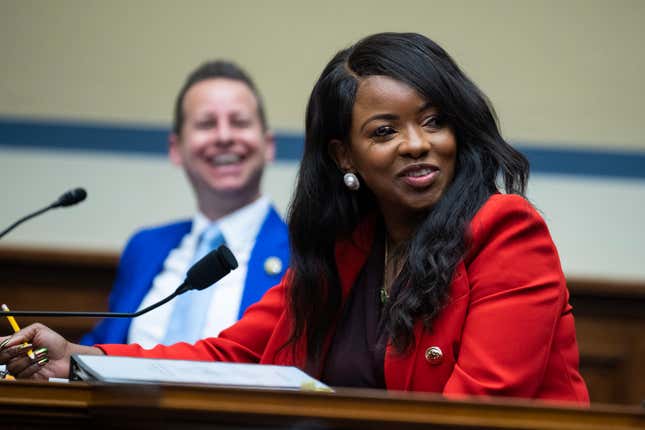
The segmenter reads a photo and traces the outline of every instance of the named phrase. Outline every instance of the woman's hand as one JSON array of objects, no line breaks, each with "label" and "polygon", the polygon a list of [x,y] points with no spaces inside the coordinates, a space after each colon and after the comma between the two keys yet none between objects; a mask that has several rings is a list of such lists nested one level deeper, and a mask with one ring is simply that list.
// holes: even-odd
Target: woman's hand
[{"label": "woman's hand", "polygon": [[[99,348],[83,346],[71,343],[54,331],[39,323],[35,323],[8,337],[0,338],[0,364],[5,364],[7,372],[17,378],[27,378],[45,380],[51,377],[65,378],[69,377],[70,358],[71,354],[82,354],[99,355],[103,353]],[[29,349],[35,354],[33,359],[28,356]]]}]

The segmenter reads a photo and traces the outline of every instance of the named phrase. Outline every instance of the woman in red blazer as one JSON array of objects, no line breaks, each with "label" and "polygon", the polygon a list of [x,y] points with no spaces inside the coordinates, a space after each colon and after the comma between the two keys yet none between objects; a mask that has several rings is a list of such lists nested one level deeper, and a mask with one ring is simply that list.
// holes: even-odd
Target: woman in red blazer
[{"label": "woman in red blazer", "polygon": [[[338,53],[325,68],[310,97],[307,112],[305,151],[289,216],[293,267],[282,281],[246,312],[240,321],[214,338],[145,350],[137,345],[102,345],[87,347],[71,344],[42,325],[33,325],[0,343],[0,360],[14,376],[38,378],[67,375],[70,353],[85,353],[296,365],[331,385],[437,392],[450,396],[513,396],[589,403],[587,390],[578,370],[578,355],[573,318],[559,258],[544,221],[523,197],[528,174],[528,161],[501,138],[489,101],[440,46],[421,35],[406,33],[384,33],[371,36]],[[48,349],[48,356],[31,361],[19,345],[25,341]],[[503,183],[506,194],[498,192],[497,182]]]}]

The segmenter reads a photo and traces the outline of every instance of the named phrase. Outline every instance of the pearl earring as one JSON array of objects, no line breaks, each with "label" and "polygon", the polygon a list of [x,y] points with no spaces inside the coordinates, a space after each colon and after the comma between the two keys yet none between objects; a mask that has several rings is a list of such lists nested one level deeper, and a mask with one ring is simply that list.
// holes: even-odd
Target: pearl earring
[{"label": "pearl earring", "polygon": [[350,172],[344,174],[343,179],[344,183],[350,190],[355,191],[359,189],[360,187],[360,183],[358,178],[354,173]]}]

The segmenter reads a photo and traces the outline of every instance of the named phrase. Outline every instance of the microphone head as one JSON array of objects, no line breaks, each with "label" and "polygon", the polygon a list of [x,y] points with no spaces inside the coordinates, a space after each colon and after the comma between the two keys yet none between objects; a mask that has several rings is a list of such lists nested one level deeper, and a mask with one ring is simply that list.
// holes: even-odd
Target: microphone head
[{"label": "microphone head", "polygon": [[87,196],[87,192],[82,188],[76,188],[66,192],[58,198],[58,199],[53,205],[53,207],[65,207],[69,206],[74,205],[84,200]]},{"label": "microphone head", "polygon": [[237,261],[231,251],[225,245],[221,245],[217,250],[213,250],[193,265],[188,271],[184,284],[188,287],[186,290],[191,289],[201,290],[206,288],[213,284],[225,276],[232,270],[238,267]]}]

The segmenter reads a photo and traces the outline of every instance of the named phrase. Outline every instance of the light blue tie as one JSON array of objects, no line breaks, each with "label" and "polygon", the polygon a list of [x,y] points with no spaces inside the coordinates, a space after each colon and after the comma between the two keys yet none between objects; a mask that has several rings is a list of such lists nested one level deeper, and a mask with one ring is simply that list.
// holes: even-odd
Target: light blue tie
[{"label": "light blue tie", "polygon": [[[201,338],[204,325],[207,318],[207,313],[211,302],[211,298],[215,287],[212,286],[203,290],[191,290],[181,295],[177,298],[171,315],[166,333],[162,343],[168,345],[182,341],[190,343],[194,343]],[[196,262],[212,250],[218,248],[220,245],[225,244],[225,239],[216,223],[202,233],[191,265]]]}]

